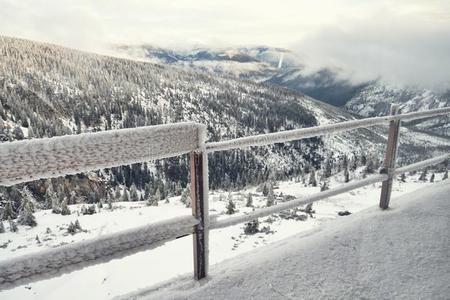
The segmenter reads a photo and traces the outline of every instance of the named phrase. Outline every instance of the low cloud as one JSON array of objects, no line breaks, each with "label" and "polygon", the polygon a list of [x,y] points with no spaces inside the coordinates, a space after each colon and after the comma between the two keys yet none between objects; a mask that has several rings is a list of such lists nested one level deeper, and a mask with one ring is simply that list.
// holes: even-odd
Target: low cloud
[{"label": "low cloud", "polygon": [[310,34],[292,46],[306,64],[306,71],[312,72],[322,68],[334,68],[345,79],[349,79],[355,82],[360,82],[379,78],[388,82],[402,86],[416,86],[420,88],[426,88],[439,89],[450,85],[450,28],[447,22],[431,23],[415,18],[400,18],[390,19],[385,16],[381,15],[375,18],[355,21],[350,21],[323,28]]}]

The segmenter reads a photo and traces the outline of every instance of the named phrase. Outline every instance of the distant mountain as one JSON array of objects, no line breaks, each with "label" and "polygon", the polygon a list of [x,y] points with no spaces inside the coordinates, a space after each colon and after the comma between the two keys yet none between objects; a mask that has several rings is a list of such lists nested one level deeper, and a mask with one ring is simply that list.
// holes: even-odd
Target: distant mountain
[{"label": "distant mountain", "polygon": [[[354,84],[351,80],[342,79],[338,70],[322,69],[315,72],[306,72],[303,61],[291,51],[285,49],[265,47],[214,49],[198,49],[179,51],[170,50],[148,46],[124,46],[116,48],[120,53],[132,58],[144,59],[159,63],[175,65],[196,70],[217,74],[221,76],[229,76],[282,86],[299,92],[329,104],[341,107],[351,112],[365,117],[383,115],[387,114],[391,103],[400,104],[403,112],[410,112],[446,106],[450,106],[450,90],[445,93],[411,87],[397,87],[379,80]],[[450,137],[449,118],[445,117],[437,120],[422,122],[417,128]]]}]

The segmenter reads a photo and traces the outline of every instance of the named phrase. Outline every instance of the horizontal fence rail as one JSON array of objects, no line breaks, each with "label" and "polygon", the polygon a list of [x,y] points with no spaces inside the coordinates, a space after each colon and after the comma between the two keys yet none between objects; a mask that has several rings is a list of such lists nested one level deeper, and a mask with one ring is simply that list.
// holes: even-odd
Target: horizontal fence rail
[{"label": "horizontal fence rail", "polygon": [[193,227],[199,223],[197,219],[192,216],[183,216],[115,233],[103,235],[97,238],[73,243],[55,248],[48,249],[15,258],[5,261],[0,261],[0,289],[13,287],[31,282],[37,276],[41,279],[47,278],[92,265],[126,256],[158,246],[158,243],[169,241],[181,236],[193,233]]},{"label": "horizontal fence rail", "polygon": [[[240,138],[222,142],[206,143],[206,126],[195,123],[185,123],[162,125],[32,140],[4,143],[0,144],[0,185],[10,185],[42,178],[48,178],[169,157],[190,153],[191,179],[192,216],[180,217],[96,238],[50,249],[0,262],[0,290],[74,270],[155,247],[165,242],[184,235],[193,234],[194,242],[194,277],[198,280],[207,276],[208,264],[208,230],[227,227],[314,202],[378,182],[388,183],[396,175],[440,163],[450,158],[450,153],[396,169],[395,160],[400,120],[408,121],[445,115],[450,113],[450,107],[426,111],[403,114],[398,114],[397,108],[393,108],[390,116],[356,120],[314,127]],[[350,182],[317,194],[281,203],[274,206],[260,209],[247,214],[219,220],[208,216],[208,163],[207,154],[211,152],[277,143],[337,133],[354,129],[378,125],[387,125],[389,121],[390,127],[385,162],[381,173],[361,180]],[[380,207],[387,208],[389,203],[390,191],[380,198]]]},{"label": "horizontal fence rail", "polygon": [[204,125],[193,123],[178,123],[174,124],[161,125],[83,134],[2,143],[0,147],[0,160],[1,164],[0,185],[7,186],[42,178],[49,178],[95,170],[180,155],[198,149],[200,144],[198,131],[205,130]]},{"label": "horizontal fence rail", "polygon": [[206,152],[212,152],[228,150],[253,146],[259,146],[308,138],[319,136],[335,134],[340,132],[379,125],[387,125],[388,121],[399,120],[416,120],[436,116],[450,114],[450,107],[426,111],[395,115],[362,119],[348,121],[330,124],[314,127],[305,128],[265,134],[239,138],[225,141],[209,143],[206,144]]},{"label": "horizontal fence rail", "polygon": [[279,212],[315,202],[321,200],[365,186],[385,180],[388,176],[384,174],[376,175],[357,181],[341,185],[341,186],[334,188],[306,197],[285,202],[269,207],[258,209],[247,214],[228,218],[223,220],[217,220],[211,224],[211,229],[215,229],[222,228],[254,220],[261,217],[266,217]]},{"label": "horizontal fence rail", "polygon": [[450,154],[446,154],[440,156],[422,161],[399,168],[395,169],[396,170],[392,173],[395,175],[400,175],[400,174],[412,171],[416,171],[427,167],[441,163],[445,161],[450,158]]}]

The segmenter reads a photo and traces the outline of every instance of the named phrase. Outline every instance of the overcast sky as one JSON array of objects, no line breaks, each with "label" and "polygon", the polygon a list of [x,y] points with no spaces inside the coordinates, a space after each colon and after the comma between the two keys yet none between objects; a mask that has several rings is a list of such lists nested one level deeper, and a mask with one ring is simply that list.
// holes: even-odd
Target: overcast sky
[{"label": "overcast sky", "polygon": [[252,0],[178,0],[145,1],[129,0],[118,1],[94,0],[0,0],[0,34],[54,43],[80,49],[101,51],[111,44],[134,44],[145,43],[168,47],[187,47],[198,45],[217,47],[230,46],[265,45],[288,48],[299,53],[313,69],[331,65],[342,68],[348,75],[357,80],[380,76],[399,83],[411,84],[436,85],[450,81],[450,0],[444,0],[291,0],[276,1]]}]

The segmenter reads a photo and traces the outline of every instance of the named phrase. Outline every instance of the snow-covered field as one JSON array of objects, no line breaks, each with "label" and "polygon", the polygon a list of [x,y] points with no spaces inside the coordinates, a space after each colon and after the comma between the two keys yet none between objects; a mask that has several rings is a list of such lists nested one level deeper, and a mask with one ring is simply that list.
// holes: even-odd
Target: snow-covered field
[{"label": "snow-covered field", "polygon": [[[0,299],[107,299],[153,285],[181,274],[192,272],[192,238],[188,236],[168,243],[161,247],[90,267],[54,278],[37,282],[6,291],[0,292]],[[93,215],[82,215],[78,213],[81,208],[80,204],[69,206],[72,214],[68,216],[54,215],[49,210],[39,211],[35,214],[39,226],[32,228],[19,226],[19,233],[7,232],[0,235],[0,260],[4,260],[43,249],[77,241],[96,237],[105,234],[178,216],[191,214],[191,210],[182,204],[179,197],[173,197],[167,202],[162,200],[158,206],[148,206],[143,202],[115,202],[111,211],[106,205]],[[353,213],[378,204],[381,183],[363,188],[318,202],[313,205],[315,212],[312,217],[300,211],[281,217],[277,215],[260,219],[259,232],[253,235],[244,234],[244,224],[211,231],[210,236],[210,265],[214,264],[258,247],[283,239],[292,235],[318,226],[325,220],[336,218],[338,212],[347,210]],[[245,206],[248,193],[253,194],[253,205],[255,209],[266,205],[266,199],[256,187],[231,193],[238,215],[253,209]],[[306,187],[300,182],[277,182],[278,186],[274,191],[278,201],[284,201],[280,194],[300,197],[319,192],[320,187]],[[210,195],[210,213],[224,219],[229,196],[228,192],[212,191]],[[418,181],[419,174],[407,176],[406,182],[395,181],[393,197],[424,187],[433,183]],[[73,235],[67,233],[68,224],[79,220],[82,231]],[[342,182],[341,176],[337,176],[330,181],[330,187],[338,185]],[[443,173],[436,173],[435,182],[441,181]]]},{"label": "snow-covered field", "polygon": [[241,255],[218,264],[211,270],[209,278],[200,282],[193,281],[189,275],[183,275],[164,283],[117,298],[120,299],[158,300],[167,299],[173,300],[204,299],[225,300],[232,299],[447,299],[450,292],[450,260],[448,259],[450,240],[447,234],[450,204],[448,196],[450,189],[448,182],[441,182],[392,199],[390,210],[381,212],[377,207],[371,207],[349,217],[332,220],[310,231],[294,235],[286,239]]}]

